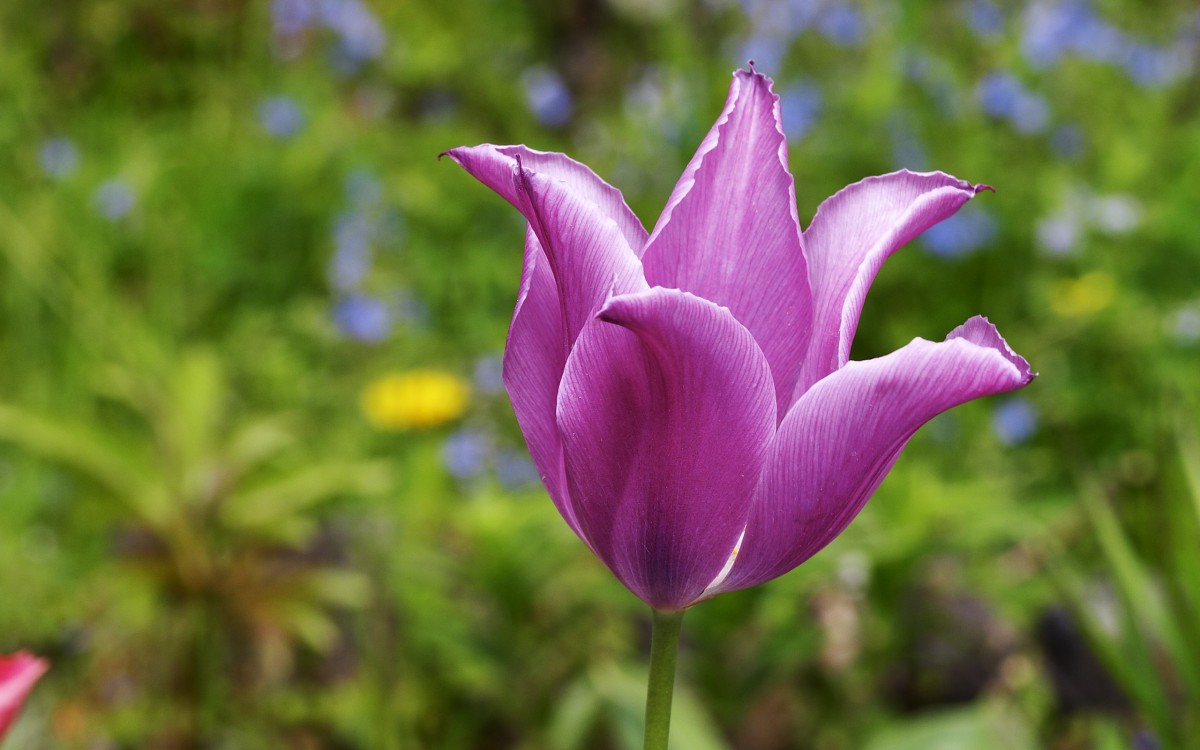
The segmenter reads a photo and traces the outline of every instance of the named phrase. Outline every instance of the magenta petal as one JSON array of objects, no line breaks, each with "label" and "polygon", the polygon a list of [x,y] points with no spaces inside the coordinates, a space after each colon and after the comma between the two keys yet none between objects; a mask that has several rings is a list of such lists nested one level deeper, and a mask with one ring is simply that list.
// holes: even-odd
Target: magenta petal
[{"label": "magenta petal", "polygon": [[788,168],[787,141],[780,124],[779,103],[768,78],[754,71],[735,71],[725,108],[679,180],[650,238],[643,260],[650,285],[682,289],[724,306],[752,333],[771,365],[781,414],[789,402],[808,343],[812,314],[812,302],[796,207],[794,184]]},{"label": "magenta petal", "polygon": [[620,191],[608,184],[588,167],[561,153],[539,151],[520,145],[499,146],[484,144],[479,146],[454,148],[446,153],[475,177],[519,208],[515,187],[512,182],[512,168],[519,156],[523,168],[562,184],[564,188],[597,206],[602,215],[614,221],[631,249],[640,256],[647,240],[647,233],[640,221],[627,205]]},{"label": "magenta petal", "polygon": [[4,736],[37,680],[46,672],[49,666],[45,660],[33,656],[24,651],[8,656],[0,656],[0,740]]},{"label": "magenta petal", "polygon": [[885,477],[909,439],[922,424],[943,411],[974,398],[1009,391],[1027,384],[1034,376],[1024,358],[1014,354],[987,319],[973,318],[938,344],[918,338],[900,350],[879,359],[851,363],[822,380],[804,394],[782,421],[777,439],[770,452],[736,564],[718,590],[725,591],[755,585],[788,572],[826,545],[850,523]]},{"label": "magenta petal", "polygon": [[[637,251],[645,234],[617,192],[581,165],[560,154],[537,152],[518,146],[485,146],[456,148],[446,153],[469,172],[522,211],[540,242],[555,279],[563,309],[567,346],[573,343],[579,331],[610,294],[643,291],[647,288]],[[548,170],[535,172],[534,166]]]},{"label": "magenta petal", "polygon": [[655,288],[645,293],[613,297],[581,334],[567,362],[558,398],[558,423],[562,436],[571,498],[579,525],[596,553],[631,591],[655,608],[677,610],[694,602],[725,564],[744,525],[749,504],[776,421],[775,392],[768,363],[750,333],[725,309],[682,291]]},{"label": "magenta petal", "polygon": [[570,505],[564,472],[562,447],[556,422],[557,393],[566,360],[565,338],[557,289],[546,258],[535,235],[527,230],[524,265],[515,309],[505,349],[503,377],[516,417],[537,470],[554,504],[572,529],[579,535],[580,530]]},{"label": "magenta petal", "polygon": [[931,226],[949,217],[985,186],[970,184],[940,172],[914,173],[904,170],[890,174],[868,178],[849,186],[822,203],[804,238],[814,297],[815,318],[807,355],[793,398],[797,398],[812,385],[847,362],[867,291],[884,261],[896,250]]}]

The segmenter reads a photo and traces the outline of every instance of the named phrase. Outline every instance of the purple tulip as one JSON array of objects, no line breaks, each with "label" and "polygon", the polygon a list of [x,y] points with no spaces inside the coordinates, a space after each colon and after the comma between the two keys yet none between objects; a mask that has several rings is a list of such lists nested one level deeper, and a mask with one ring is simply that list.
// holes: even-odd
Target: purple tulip
[{"label": "purple tulip", "polygon": [[679,610],[720,593],[756,585],[790,571],[833,540],[859,512],[917,429],[935,415],[966,400],[1023,387],[1035,375],[985,318],[973,317],[938,343],[919,339],[875,361],[849,362],[849,351],[868,287],[887,256],[927,228],[951,215],[982,188],[941,173],[897,172],[852,184],[822,204],[807,231],[800,230],[779,103],[769,79],[752,69],[735,73],[725,109],[686,168],[655,227],[649,235],[615,189],[568,156],[516,146],[459,147],[447,155],[519,209],[529,222],[521,282],[505,354],[504,381],[538,472],[563,518],[626,587],[657,610]]}]

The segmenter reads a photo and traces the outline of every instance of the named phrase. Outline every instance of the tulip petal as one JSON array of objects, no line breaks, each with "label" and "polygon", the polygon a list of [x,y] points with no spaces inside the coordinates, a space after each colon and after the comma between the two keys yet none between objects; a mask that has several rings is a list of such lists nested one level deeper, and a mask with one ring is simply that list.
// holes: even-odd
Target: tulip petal
[{"label": "tulip petal", "polygon": [[35,683],[48,668],[48,663],[25,652],[21,652],[8,656],[0,656],[0,740],[4,736]]},{"label": "tulip petal", "polygon": [[803,236],[814,294],[814,324],[802,370],[792,397],[794,401],[817,381],[846,364],[867,292],[884,261],[896,250],[933,225],[949,217],[978,192],[991,187],[971,184],[940,172],[916,173],[905,170],[867,179],[846,187],[823,203]]},{"label": "tulip petal", "polygon": [[785,416],[767,460],[737,560],[727,578],[705,596],[755,585],[786,573],[823,548],[849,524],[882,481],[913,434],[924,423],[948,408],[978,397],[1009,391],[1025,385],[1034,377],[1027,362],[1011,350],[988,320],[976,317],[951,332],[945,341],[936,344],[919,338],[898,351],[878,359],[851,363],[814,385]]},{"label": "tulip petal", "polygon": [[604,216],[611,219],[617,224],[629,247],[640,256],[645,246],[648,234],[640,221],[628,206],[619,190],[611,186],[585,165],[561,153],[537,151],[521,145],[503,146],[486,144],[476,147],[455,148],[446,153],[475,177],[490,187],[511,203],[518,204],[515,188],[511,180],[512,168],[519,156],[525,169],[545,176],[564,185],[567,190],[596,205]]},{"label": "tulip petal", "polygon": [[505,348],[503,378],[519,425],[536,468],[553,502],[570,527],[583,538],[568,498],[564,470],[562,446],[556,422],[557,393],[566,360],[562,319],[558,291],[546,257],[534,233],[527,228],[524,264],[516,305]]},{"label": "tulip petal", "polygon": [[645,233],[616,190],[607,185],[584,166],[560,154],[533,151],[522,146],[496,146],[487,144],[475,147],[461,147],[445,152],[457,163],[520,210],[527,219],[542,246],[557,286],[565,320],[566,344],[569,348],[580,330],[611,293],[643,292],[647,287],[637,253],[644,244]]},{"label": "tulip petal", "polygon": [[772,92],[770,79],[755,71],[738,70],[734,75],[725,108],[681,176],[648,242],[643,261],[649,284],[687,291],[724,306],[752,333],[770,362],[781,416],[790,399],[808,343],[813,307],[796,206],[794,183],[788,168],[787,141],[781,127],[778,97]]},{"label": "tulip petal", "polygon": [[562,435],[570,495],[579,524],[596,553],[631,591],[655,608],[673,611],[691,604],[724,565],[743,528],[750,501],[776,423],[775,396],[769,365],[750,333],[725,308],[681,291],[655,288],[645,293],[613,297],[580,335],[566,365],[558,398],[558,425]]}]

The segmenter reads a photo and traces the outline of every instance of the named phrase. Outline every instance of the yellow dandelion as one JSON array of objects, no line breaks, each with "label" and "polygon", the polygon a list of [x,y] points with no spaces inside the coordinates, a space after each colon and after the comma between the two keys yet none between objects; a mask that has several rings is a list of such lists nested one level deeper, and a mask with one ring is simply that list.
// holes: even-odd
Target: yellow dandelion
[{"label": "yellow dandelion", "polygon": [[1053,291],[1050,306],[1054,313],[1064,318],[1079,318],[1094,314],[1111,304],[1116,294],[1116,282],[1110,275],[1102,271],[1094,271],[1075,279],[1061,281],[1056,284]]},{"label": "yellow dandelion", "polygon": [[375,428],[389,431],[430,428],[451,421],[462,415],[469,403],[471,393],[468,383],[454,374],[436,370],[422,369],[399,373],[390,373],[371,382],[362,392],[360,406],[365,417]]}]

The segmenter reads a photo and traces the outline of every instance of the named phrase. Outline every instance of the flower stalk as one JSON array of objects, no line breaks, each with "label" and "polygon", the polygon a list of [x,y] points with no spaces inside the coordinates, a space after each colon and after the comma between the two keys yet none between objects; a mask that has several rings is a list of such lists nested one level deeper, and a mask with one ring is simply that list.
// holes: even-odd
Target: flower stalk
[{"label": "flower stalk", "polygon": [[667,750],[669,735],[671,710],[680,632],[684,610],[665,612],[652,608],[652,632],[649,679],[648,683],[645,722],[644,750]]}]

